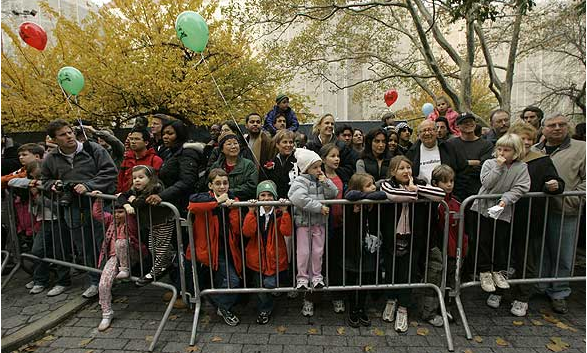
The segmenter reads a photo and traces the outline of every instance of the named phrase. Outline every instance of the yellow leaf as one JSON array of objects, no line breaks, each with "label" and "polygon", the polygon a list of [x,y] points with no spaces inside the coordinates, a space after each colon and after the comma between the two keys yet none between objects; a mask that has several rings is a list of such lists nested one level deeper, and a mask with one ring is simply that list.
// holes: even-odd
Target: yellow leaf
[{"label": "yellow leaf", "polygon": [[281,334],[285,333],[287,329],[286,328],[285,326],[278,326],[276,329],[277,332]]},{"label": "yellow leaf", "polygon": [[566,324],[562,322],[559,322],[555,325],[559,328],[572,331],[573,332],[577,332],[577,329]]},{"label": "yellow leaf", "polygon": [[149,335],[145,337],[145,340],[148,342],[152,342],[154,338],[154,337]]},{"label": "yellow leaf", "polygon": [[496,341],[497,345],[502,346],[507,346],[510,344],[502,338],[501,337],[497,337],[499,338],[496,338]]},{"label": "yellow leaf", "polygon": [[56,339],[56,337],[52,335],[49,335],[44,337],[43,336],[42,341],[51,341]]},{"label": "yellow leaf", "polygon": [[127,303],[128,301],[128,297],[124,296],[123,297],[115,299],[114,302],[115,303]]},{"label": "yellow leaf", "polygon": [[202,323],[205,324],[209,323],[211,319],[212,318],[208,315],[205,315],[201,320]]},{"label": "yellow leaf", "polygon": [[178,317],[178,315],[171,315],[170,317],[169,315],[169,320],[172,321],[176,320]]},{"label": "yellow leaf", "polygon": [[309,328],[307,332],[310,334],[318,334],[318,329],[314,328]]},{"label": "yellow leaf", "polygon": [[344,335],[345,333],[345,327],[338,327],[337,330],[336,329],[338,335]]},{"label": "yellow leaf", "polygon": [[479,336],[474,336],[473,340],[478,343],[482,343],[483,342],[483,338]]},{"label": "yellow leaf", "polygon": [[187,353],[190,353],[195,352],[200,350],[200,348],[198,346],[194,345],[195,346],[191,346],[187,347],[184,351]]},{"label": "yellow leaf", "polygon": [[543,314],[543,319],[548,322],[555,324],[557,324],[561,321],[555,317],[548,314]]},{"label": "yellow leaf", "polygon": [[569,344],[563,341],[562,340],[560,337],[550,337],[550,339],[553,343],[566,349],[567,348],[571,347],[570,346]]},{"label": "yellow leaf", "polygon": [[472,353],[474,352],[470,349],[466,349],[462,352],[465,353]]},{"label": "yellow leaf", "polygon": [[544,323],[538,320],[532,319],[531,321],[534,326],[543,326],[544,324]]},{"label": "yellow leaf", "polygon": [[369,345],[367,345],[363,347],[363,351],[365,352],[369,352],[373,350],[373,346]]},{"label": "yellow leaf", "polygon": [[551,343],[546,344],[546,346],[550,351],[557,352],[562,352],[565,348],[562,347],[554,343],[550,342]]},{"label": "yellow leaf", "polygon": [[86,350],[85,353],[94,353],[94,350]]},{"label": "yellow leaf", "polygon": [[411,325],[409,326],[416,327],[419,325],[417,321],[411,321],[410,324]]},{"label": "yellow leaf", "polygon": [[385,334],[386,333],[382,330],[378,328],[376,328],[373,330],[373,334],[377,336],[384,336]]},{"label": "yellow leaf", "polygon": [[89,339],[85,339],[79,342],[78,346],[80,347],[84,347],[88,344],[94,339],[92,338],[87,338]]},{"label": "yellow leaf", "polygon": [[221,342],[222,340],[222,338],[217,336],[214,336],[211,340],[211,342]]},{"label": "yellow leaf", "polygon": [[524,321],[513,321],[513,325],[516,326],[520,326],[524,325]]},{"label": "yellow leaf", "polygon": [[429,331],[427,328],[421,327],[419,328],[418,328],[416,332],[417,332],[417,335],[424,336],[428,335]]}]

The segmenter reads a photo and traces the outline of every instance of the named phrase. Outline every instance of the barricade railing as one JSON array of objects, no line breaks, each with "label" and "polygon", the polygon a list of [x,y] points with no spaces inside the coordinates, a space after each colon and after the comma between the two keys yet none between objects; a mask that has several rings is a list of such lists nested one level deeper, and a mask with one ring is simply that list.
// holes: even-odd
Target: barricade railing
[{"label": "barricade railing", "polygon": [[[475,201],[492,200],[491,205],[497,205],[502,195],[473,195],[463,201],[459,215],[459,230],[455,279],[455,288],[449,294],[454,297],[468,340],[473,338],[462,303],[462,289],[481,285],[480,273],[502,271],[509,285],[519,286],[515,295],[529,299],[529,293],[536,292],[532,285],[542,283],[554,283],[576,281],[585,281],[585,275],[575,275],[574,270],[578,244],[581,216],[584,211],[585,191],[571,191],[556,195],[538,192],[526,193],[511,209],[511,221],[505,227],[493,218],[488,218],[471,209]],[[466,234],[469,239],[469,249],[465,255],[462,250]],[[574,205],[570,206],[565,201],[569,198],[574,198]],[[485,248],[481,242],[490,246]]]},{"label": "barricade railing", "polygon": [[[12,207],[9,213],[10,232],[11,242],[15,247],[14,257],[17,264],[9,276],[2,281],[3,288],[24,258],[48,264],[39,275],[46,276],[45,281],[49,279],[49,264],[54,264],[58,273],[57,281],[69,282],[70,268],[87,272],[96,286],[96,276],[102,275],[104,263],[109,259],[110,243],[104,243],[104,238],[111,222],[116,230],[123,219],[116,216],[115,205],[118,196],[96,193],[87,193],[83,195],[59,193],[44,190],[39,186],[30,189],[24,186],[8,188],[10,205],[16,189],[20,193],[28,193],[30,216],[34,228],[33,245],[30,252],[21,252],[18,237],[14,226],[17,222],[15,213]],[[183,244],[180,214],[175,206],[166,202],[162,202],[157,206],[148,206],[147,224],[142,224],[140,210],[135,209],[135,217],[126,213],[122,216],[125,224],[123,242],[117,244],[127,260],[130,281],[135,281],[146,274],[145,267],[148,258],[144,239],[148,239],[153,225],[153,215],[162,212],[165,208],[170,216],[169,222],[173,223],[171,242],[175,233],[177,242],[181,288],[185,288],[185,277],[183,273]],[[153,350],[168,319],[178,294],[174,285],[162,282],[155,276],[152,285],[170,290],[173,294],[150,344],[149,351]],[[113,242],[117,241],[117,234],[115,230]],[[155,258],[152,247],[150,259]],[[101,266],[97,266],[103,253]],[[140,268],[133,272],[133,267]]]},{"label": "barricade railing", "polygon": [[[454,347],[444,300],[446,285],[446,272],[449,212],[445,212],[444,229],[440,230],[439,240],[432,239],[437,221],[436,216],[439,205],[447,210],[448,206],[444,201],[434,202],[427,200],[406,203],[410,216],[411,233],[419,233],[408,237],[408,244],[402,243],[398,248],[396,226],[402,213],[403,203],[366,200],[351,202],[347,200],[320,200],[326,206],[341,206],[342,224],[333,225],[338,233],[329,235],[331,225],[326,221],[325,228],[324,258],[322,269],[324,276],[324,288],[311,290],[332,292],[343,291],[392,290],[427,288],[432,290],[437,299],[444,325],[448,349],[453,352]],[[191,254],[188,267],[191,271],[191,288],[183,292],[184,299],[195,305],[190,345],[194,345],[203,296],[212,296],[242,293],[271,293],[296,291],[296,255],[290,257],[293,270],[291,282],[287,282],[281,275],[280,260],[278,232],[277,208],[286,205],[290,211],[294,208],[289,201],[260,201],[255,202],[235,202],[229,207],[223,205],[212,210],[213,206],[188,214],[189,250]],[[262,226],[275,245],[273,270],[263,273],[271,267],[263,267],[262,250],[255,255],[259,270],[248,274],[259,278],[255,283],[249,278],[246,269],[255,266],[247,261],[245,247],[250,241],[257,241],[257,249],[262,249],[269,240],[258,236]],[[355,235],[353,229],[358,230],[359,234],[366,234],[365,225],[373,227],[376,222],[376,232],[369,228],[369,232],[381,241],[375,252],[368,253],[361,239],[357,245],[358,267],[350,271],[350,250],[347,246],[347,237]],[[429,278],[429,250],[437,243],[442,256],[442,271],[436,284]],[[230,248],[231,241],[239,247],[240,262],[237,267],[242,267],[242,276],[235,284],[230,280],[231,266],[237,268]],[[230,225],[224,222],[225,229],[216,234],[217,224],[211,217],[219,217],[230,222],[230,217],[238,217],[238,233],[231,239]],[[256,236],[254,240],[243,229],[251,230],[251,224],[243,225],[243,219],[251,212],[246,208],[255,208]],[[273,224],[260,224],[259,207],[272,206],[274,211],[266,210]],[[292,254],[296,254],[296,241],[293,215],[291,221]],[[275,283],[269,285],[264,282],[265,278],[272,277],[271,273],[275,273]],[[229,279],[218,285],[214,280],[226,275]],[[197,223],[200,230],[205,229],[205,234],[194,233]],[[218,264],[219,256],[232,259]],[[330,251],[336,251],[337,261],[333,261]],[[356,272],[354,280],[346,275],[352,271]],[[336,273],[342,271],[342,276],[335,281]],[[351,222],[358,220],[359,224],[353,228]],[[219,241],[223,243],[221,250],[217,250]],[[368,272],[373,272],[372,278],[366,278]],[[328,242],[335,242],[337,247],[330,246]],[[371,206],[370,211],[362,206]],[[351,215],[354,210],[360,215]],[[367,263],[370,258],[375,263]],[[268,232],[271,226],[274,232]],[[211,252],[213,244],[216,250]],[[405,281],[399,277],[406,277]]]}]

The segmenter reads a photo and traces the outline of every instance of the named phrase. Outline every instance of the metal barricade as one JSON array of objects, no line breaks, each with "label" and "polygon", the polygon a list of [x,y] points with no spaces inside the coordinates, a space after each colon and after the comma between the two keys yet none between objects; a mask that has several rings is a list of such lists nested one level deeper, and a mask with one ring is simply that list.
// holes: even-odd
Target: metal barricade
[{"label": "metal barricade", "polygon": [[[20,252],[18,236],[13,228],[10,234],[12,243],[17,247],[14,256],[17,264],[9,276],[3,280],[2,287],[8,282],[12,274],[18,269],[23,258],[55,265],[57,272],[61,271],[68,279],[70,269],[87,271],[89,276],[100,277],[103,271],[98,265],[103,250],[109,251],[110,244],[104,244],[103,239],[107,232],[107,223],[113,225],[115,230],[122,221],[116,219],[114,203],[118,197],[99,193],[79,195],[70,194],[65,202],[63,195],[45,191],[38,186],[34,193],[29,189],[29,199],[32,203],[31,210],[36,207],[36,211],[31,212],[31,223],[35,228],[34,242],[30,253]],[[162,201],[159,206],[149,206],[149,224],[141,224],[139,210],[136,214],[136,234],[132,237],[129,222],[135,217],[125,213],[125,239],[116,245],[125,251],[124,255],[128,264],[129,280],[134,281],[145,275],[143,266],[145,262],[144,247],[140,231],[153,229],[152,215],[166,208],[173,215],[171,221],[174,225],[180,259],[181,287],[186,288],[183,273],[183,244],[179,213],[175,205]],[[170,290],[173,294],[148,350],[153,350],[168,319],[178,294],[175,286],[160,281],[155,277],[152,285]],[[9,213],[11,228],[16,222],[16,218],[13,210]],[[133,261],[140,266],[140,274],[132,273]],[[14,189],[9,187],[9,196],[11,201]],[[113,242],[118,243],[117,233]],[[108,254],[104,254],[104,261],[108,259]],[[49,270],[47,265],[47,275]]]},{"label": "metal barricade", "polygon": [[[432,246],[431,234],[436,223],[436,208],[440,205],[448,210],[448,206],[444,201],[436,202],[422,200],[407,203],[410,211],[412,225],[427,233],[416,238],[410,238],[408,253],[397,254],[395,230],[403,203],[366,200],[351,202],[347,200],[322,200],[319,202],[329,206],[340,205],[342,209],[342,224],[339,233],[333,236],[341,238],[342,267],[333,269],[325,260],[322,266],[325,284],[323,288],[312,290],[333,292],[340,291],[391,290],[425,288],[433,291],[438,300],[438,305],[443,319],[448,349],[454,350],[444,299],[444,294],[446,287],[446,270],[449,217],[449,211],[445,212],[444,229],[440,231],[440,243],[443,267],[439,284],[428,280],[429,250]],[[268,206],[274,207],[271,217],[275,230],[272,237],[277,237],[277,216],[275,210],[280,206],[294,207],[289,201],[282,203],[278,201],[236,202],[229,207],[209,205],[206,211],[201,210],[196,214],[188,213],[189,247],[191,255],[189,260],[192,274],[191,278],[193,289],[182,293],[185,300],[195,305],[190,345],[194,346],[203,296],[223,295],[241,293],[265,293],[288,292],[297,290],[295,283],[283,283],[284,279],[280,279],[280,267],[278,242],[275,238],[275,264],[276,282],[275,288],[268,288],[263,280],[267,275],[263,274],[261,251],[258,251],[259,271],[253,271],[254,276],[259,276],[258,286],[251,286],[247,278],[246,270],[249,266],[245,252],[245,243],[252,240],[243,231],[248,225],[243,225],[243,213],[239,207],[257,207],[256,216],[259,207]],[[368,284],[363,269],[363,243],[359,240],[359,251],[360,257],[356,283],[347,278],[346,255],[347,224],[346,207],[360,206],[359,224],[359,234],[364,234],[364,218],[374,216],[365,213],[365,205],[375,208],[377,228],[375,235],[383,242],[377,249],[375,255],[375,278]],[[238,243],[241,258],[242,274],[242,285],[234,286],[229,279],[223,288],[216,285],[214,280],[221,265],[215,270],[213,259],[220,257],[220,250],[211,252],[212,245],[223,241],[222,252],[225,259],[230,256],[228,224],[223,224],[226,228],[222,233],[225,239],[218,239],[218,233],[211,234],[211,230],[216,230],[217,224],[209,217],[220,217],[227,220],[238,215],[239,230],[233,242]],[[429,223],[416,225],[414,220],[416,206],[422,214],[427,214]],[[329,260],[329,225],[327,221],[325,229],[324,259]],[[403,283],[397,280],[400,262],[406,263],[407,280]],[[342,271],[341,283],[332,284],[330,279],[336,271]],[[392,268],[385,275],[381,275],[380,260],[387,260],[384,265]],[[205,228],[205,234],[194,234],[195,222],[201,222],[199,228]],[[421,282],[414,279],[419,265],[423,265],[424,271],[420,273]],[[260,234],[260,217],[256,217],[256,232]],[[291,234],[293,241],[292,248],[295,254],[297,236]],[[202,250],[202,243],[207,254],[201,254],[199,261],[196,252]],[[261,237],[257,236],[257,249],[262,249]],[[225,272],[229,273],[229,261],[224,261]],[[423,249],[425,253],[416,261],[418,251]],[[294,263],[292,277],[296,279],[296,267]],[[207,281],[207,288],[201,288],[201,281]],[[290,258],[295,264],[296,254]],[[226,215],[233,209],[236,213]],[[212,214],[214,208],[217,215]],[[293,216],[291,219],[293,232]],[[386,234],[389,229],[392,233]],[[200,216],[204,221],[199,221]],[[200,245],[198,249],[196,243]]]},{"label": "metal barricade", "polygon": [[[498,203],[501,195],[473,195],[463,201],[459,215],[459,231],[455,280],[456,285],[449,295],[454,296],[468,340],[473,338],[462,303],[462,290],[469,287],[480,286],[480,272],[503,270],[514,274],[513,279],[506,276],[508,284],[518,286],[527,286],[540,283],[551,283],[577,281],[585,281],[586,277],[573,275],[579,236],[579,224],[584,207],[586,193],[579,191],[572,191],[557,195],[535,192],[526,193],[512,208],[512,217],[505,233],[498,230],[498,222],[469,209],[476,200],[496,200],[494,204]],[[578,210],[565,209],[565,200],[568,196],[578,198]],[[544,269],[547,253],[551,254],[554,249],[554,269]],[[469,233],[469,250],[467,255],[462,252],[465,232]],[[560,267],[564,261],[570,268],[566,274],[559,275]],[[561,209],[553,210],[553,201],[560,198]],[[571,234],[564,234],[567,226],[575,227]],[[490,248],[480,246],[481,242],[487,243],[488,239],[491,243]],[[469,280],[463,281],[463,275],[474,276]],[[484,233],[489,229],[491,233],[489,240]],[[467,273],[462,273],[465,266]],[[523,290],[534,290],[527,287]],[[481,265],[479,259],[480,255],[482,258]],[[566,235],[566,242],[562,242]],[[503,269],[494,267],[506,267]]]}]

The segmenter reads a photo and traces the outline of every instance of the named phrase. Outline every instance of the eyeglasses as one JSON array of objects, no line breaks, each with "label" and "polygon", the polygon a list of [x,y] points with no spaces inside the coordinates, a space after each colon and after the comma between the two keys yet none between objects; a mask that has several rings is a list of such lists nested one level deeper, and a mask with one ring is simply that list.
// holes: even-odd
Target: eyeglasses
[{"label": "eyeglasses", "polygon": [[432,128],[428,128],[420,130],[420,133],[424,134],[425,133],[432,133],[436,132],[436,129]]}]

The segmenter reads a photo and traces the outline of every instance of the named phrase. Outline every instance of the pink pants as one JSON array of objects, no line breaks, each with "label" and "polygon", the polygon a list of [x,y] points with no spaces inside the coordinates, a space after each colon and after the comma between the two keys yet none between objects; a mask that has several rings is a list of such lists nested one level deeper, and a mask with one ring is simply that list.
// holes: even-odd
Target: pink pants
[{"label": "pink pants", "polygon": [[111,291],[114,280],[119,271],[118,262],[120,262],[120,267],[124,267],[128,269],[129,265],[128,259],[127,242],[125,239],[116,239],[115,246],[116,256],[110,257],[103,268],[99,284],[99,303],[104,314],[111,312],[111,302],[112,296]]},{"label": "pink pants", "polygon": [[324,250],[325,238],[325,227],[322,225],[315,225],[307,227],[298,227],[296,231],[297,249],[297,268],[298,272],[296,280],[309,282],[310,278],[314,282],[323,280],[323,277],[321,273],[322,265],[322,258]]}]

